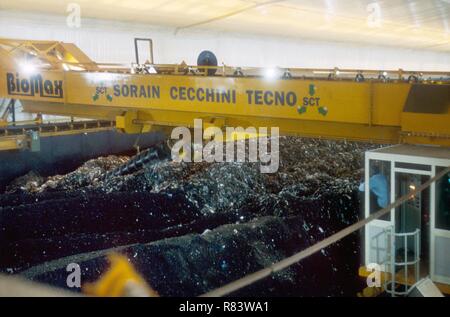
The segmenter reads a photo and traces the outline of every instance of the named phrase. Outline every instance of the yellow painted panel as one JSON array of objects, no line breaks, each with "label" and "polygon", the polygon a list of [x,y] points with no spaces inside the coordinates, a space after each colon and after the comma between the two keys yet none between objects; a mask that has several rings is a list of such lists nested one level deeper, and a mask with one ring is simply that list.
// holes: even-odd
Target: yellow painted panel
[{"label": "yellow painted panel", "polygon": [[0,151],[7,150],[13,150],[21,148],[19,147],[21,146],[17,143],[22,139],[23,139],[22,137],[19,139],[12,137],[0,137]]},{"label": "yellow painted panel", "polygon": [[123,107],[138,108],[147,110],[154,109],[193,112],[218,115],[238,115],[328,121],[356,123],[368,123],[369,84],[359,83],[330,81],[280,80],[271,81],[258,78],[226,78],[220,77],[140,75],[97,73],[67,73],[67,79],[69,83],[67,93],[67,103],[101,105],[115,107]]},{"label": "yellow painted panel", "polygon": [[[410,132],[425,132],[434,135],[435,139],[420,139],[418,143],[442,144],[442,135],[449,135],[450,120],[449,115],[438,115],[402,113],[410,88],[410,84],[336,81],[326,81],[291,79],[287,80],[270,80],[262,78],[248,78],[160,75],[140,75],[100,72],[45,72],[32,76],[2,70],[0,74],[0,95],[22,100],[26,111],[112,120],[131,111],[136,112],[137,125],[145,124],[158,126],[191,125],[194,118],[219,119],[231,126],[280,126],[281,133],[352,139],[371,140],[379,142],[396,142],[400,140],[399,130]],[[418,141],[406,136],[403,141]]]},{"label": "yellow painted panel", "polygon": [[127,110],[117,107],[93,106],[80,105],[72,104],[64,104],[52,102],[40,102],[36,101],[22,100],[21,102],[23,106],[25,112],[34,113],[41,113],[54,115],[69,116],[88,118],[103,120],[115,120],[115,117],[124,113]]},{"label": "yellow painted panel", "polygon": [[[111,108],[150,110],[166,110],[201,113],[212,116],[248,116],[368,124],[380,125],[399,126],[401,113],[410,87],[408,84],[377,84],[334,81],[286,80],[270,80],[259,78],[239,78],[157,75],[138,75],[97,72],[43,72],[36,78],[12,72],[4,72],[0,81],[3,96],[25,100],[44,101],[92,106],[95,113],[95,106],[103,106]],[[28,88],[28,85],[35,87],[35,89]]]},{"label": "yellow painted panel", "polygon": [[414,113],[404,112],[406,113],[402,113],[402,131],[413,132],[419,132],[431,134],[436,135],[445,135],[450,138],[450,114],[436,114]]},{"label": "yellow painted panel", "polygon": [[406,83],[375,83],[373,86],[373,103],[374,107],[373,109],[372,124],[379,125],[400,126],[401,119],[401,115],[409,93],[411,85]]}]

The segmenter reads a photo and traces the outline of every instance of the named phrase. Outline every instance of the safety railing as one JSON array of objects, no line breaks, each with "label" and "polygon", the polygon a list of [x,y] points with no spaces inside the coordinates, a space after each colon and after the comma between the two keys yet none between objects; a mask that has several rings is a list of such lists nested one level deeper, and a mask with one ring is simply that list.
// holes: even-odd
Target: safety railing
[{"label": "safety railing", "polygon": [[[420,229],[416,229],[414,232],[404,233],[395,233],[395,228],[391,227],[386,229],[385,228],[386,237],[387,253],[385,266],[389,273],[390,277],[385,279],[384,287],[385,291],[393,297],[400,296],[407,296],[412,289],[412,285],[418,282],[420,278]],[[409,246],[409,240],[413,240],[413,251]],[[411,266],[413,269],[413,280],[410,279],[411,271]]]},{"label": "safety railing", "polygon": [[114,121],[98,120],[88,120],[72,121],[65,121],[50,123],[43,123],[40,121],[31,120],[18,122],[24,124],[22,125],[10,126],[0,127],[0,137],[25,135],[28,131],[36,131],[43,135],[55,133],[74,132],[83,132],[99,130],[112,129],[116,127]]},{"label": "safety railing", "polygon": [[[211,75],[227,77],[266,77],[272,79],[309,79],[337,80],[361,82],[368,81],[384,82],[433,83],[450,83],[450,72],[434,72],[412,71],[400,69],[396,70],[343,69],[335,68],[328,69],[314,68],[296,68],[274,67],[235,67],[226,65],[216,66],[200,66],[188,65],[184,63],[178,64],[140,64],[132,63],[131,68],[131,73],[152,75],[153,74],[178,75],[205,76],[211,76]],[[97,66],[101,67],[101,63]]]}]

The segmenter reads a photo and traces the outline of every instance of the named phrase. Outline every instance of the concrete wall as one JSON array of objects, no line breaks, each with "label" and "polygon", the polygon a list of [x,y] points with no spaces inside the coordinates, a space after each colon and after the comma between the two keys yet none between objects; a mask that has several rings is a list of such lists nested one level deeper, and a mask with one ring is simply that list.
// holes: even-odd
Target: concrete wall
[{"label": "concrete wall", "polygon": [[85,161],[96,157],[122,153],[136,154],[134,147],[135,143],[143,149],[148,147],[162,140],[162,135],[158,133],[148,133],[140,135],[125,134],[112,131],[100,131],[100,132],[41,138],[41,150],[38,152],[31,152],[27,150],[21,151],[0,151],[0,191],[10,182],[14,179],[27,173],[32,170],[44,176],[66,173],[76,168]]}]

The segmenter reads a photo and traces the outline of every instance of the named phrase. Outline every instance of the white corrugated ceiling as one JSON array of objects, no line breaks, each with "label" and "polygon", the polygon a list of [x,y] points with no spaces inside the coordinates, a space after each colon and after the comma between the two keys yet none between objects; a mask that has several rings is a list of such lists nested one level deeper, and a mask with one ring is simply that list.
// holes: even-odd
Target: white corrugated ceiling
[{"label": "white corrugated ceiling", "polygon": [[65,15],[68,3],[79,3],[83,17],[139,22],[172,27],[180,34],[186,29],[207,29],[218,31],[254,33],[281,36],[290,36],[300,38],[376,44],[450,52],[450,0],[386,0],[382,1],[364,0],[289,0],[283,1],[255,0],[86,0],[0,0],[0,9],[6,9],[42,12]]}]

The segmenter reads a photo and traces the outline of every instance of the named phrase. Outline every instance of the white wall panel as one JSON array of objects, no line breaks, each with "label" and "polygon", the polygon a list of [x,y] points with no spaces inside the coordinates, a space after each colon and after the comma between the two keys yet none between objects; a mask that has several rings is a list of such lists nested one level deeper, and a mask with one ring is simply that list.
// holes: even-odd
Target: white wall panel
[{"label": "white wall panel", "polygon": [[26,13],[5,10],[0,12],[0,37],[31,39],[57,40],[75,43],[93,59],[99,62],[131,63],[134,59],[133,37],[151,37],[155,44],[155,62],[160,63],[178,63],[184,60],[190,64],[195,64],[197,56],[201,50],[210,49],[217,55],[219,62],[237,66],[322,67],[386,69],[437,70],[450,70],[450,54],[432,51],[376,46],[314,41],[288,37],[268,37],[256,35],[187,30],[175,34],[174,29],[134,23],[116,22],[106,20],[82,19],[81,29],[70,28],[66,25],[65,17],[46,14]]}]

